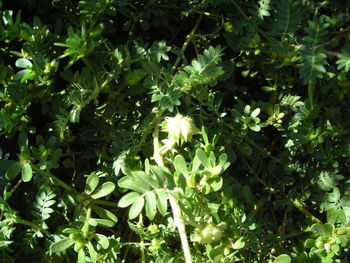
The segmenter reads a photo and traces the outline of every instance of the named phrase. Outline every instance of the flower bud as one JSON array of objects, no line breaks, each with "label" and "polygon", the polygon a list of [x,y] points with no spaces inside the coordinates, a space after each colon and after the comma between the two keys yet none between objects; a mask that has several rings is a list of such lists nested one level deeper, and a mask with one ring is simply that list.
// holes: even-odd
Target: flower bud
[{"label": "flower bud", "polygon": [[168,139],[172,140],[176,142],[176,144],[181,145],[185,142],[189,141],[189,140],[194,134],[198,134],[199,132],[198,128],[195,126],[192,119],[188,117],[186,117],[180,114],[179,114],[174,117],[167,117],[165,120],[165,124],[162,130],[168,133]]}]

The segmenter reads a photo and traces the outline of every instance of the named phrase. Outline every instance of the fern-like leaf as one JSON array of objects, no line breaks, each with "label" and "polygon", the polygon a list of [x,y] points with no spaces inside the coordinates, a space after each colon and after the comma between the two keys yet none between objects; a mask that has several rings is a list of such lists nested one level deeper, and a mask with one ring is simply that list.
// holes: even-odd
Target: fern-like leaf
[{"label": "fern-like leaf", "polygon": [[339,70],[343,69],[347,72],[349,71],[350,67],[350,44],[348,44],[341,50],[341,54],[338,55],[338,60],[336,62],[338,65],[337,69]]},{"label": "fern-like leaf", "polygon": [[183,90],[189,90],[195,87],[202,85],[208,85],[210,86],[215,84],[217,79],[224,73],[222,67],[217,65],[221,62],[222,50],[220,46],[214,48],[211,45],[208,49],[204,50],[203,55],[199,55],[196,59],[192,61],[191,65],[186,66],[183,71],[179,72],[173,79],[173,85],[178,87]]},{"label": "fern-like leaf", "polygon": [[253,1],[252,2],[248,2],[247,5],[243,8],[245,9],[247,13],[259,19],[259,20],[263,20],[265,16],[270,16],[271,4],[271,0],[261,0],[257,3]]},{"label": "fern-like leaf", "polygon": [[34,203],[34,214],[40,222],[42,222],[48,219],[54,211],[54,210],[50,207],[56,203],[56,200],[53,199],[57,196],[49,186],[43,186],[45,187],[41,187],[36,196],[36,199]]},{"label": "fern-like leaf", "polygon": [[66,134],[67,130],[67,125],[69,121],[70,117],[70,113],[62,109],[60,109],[60,113],[56,115],[56,119],[54,122],[55,129],[59,136],[60,140],[63,140]]},{"label": "fern-like leaf", "polygon": [[282,98],[280,104],[282,105],[280,106],[285,106],[289,107],[293,110],[296,111],[298,107],[299,107],[304,104],[300,99],[301,98],[300,96],[288,94],[289,95],[286,95]]},{"label": "fern-like leaf", "polygon": [[310,19],[308,22],[308,28],[306,29],[307,35],[303,39],[303,43],[304,43],[300,49],[300,55],[303,61],[300,65],[300,75],[302,79],[304,84],[322,77],[326,71],[325,64],[327,63],[326,59],[327,57],[322,51],[322,49],[319,45],[325,41],[328,33],[327,29],[329,25],[326,21],[327,16],[322,16],[320,17],[316,17],[311,21]]},{"label": "fern-like leaf", "polygon": [[307,46],[303,46],[301,52],[301,57],[303,58],[303,62],[300,65],[299,72],[304,84],[308,83],[309,81],[314,80],[317,78],[322,78],[324,73],[326,72],[325,64],[326,66],[327,62],[327,59],[326,61],[327,56],[323,53],[322,53],[320,49],[313,49]]},{"label": "fern-like leaf", "polygon": [[271,36],[279,37],[287,33],[293,33],[297,30],[297,26],[299,22],[300,18],[300,7],[298,3],[298,2],[290,0],[283,0],[278,2],[278,4],[276,8],[276,14],[275,23],[274,21],[273,27],[270,33]]}]

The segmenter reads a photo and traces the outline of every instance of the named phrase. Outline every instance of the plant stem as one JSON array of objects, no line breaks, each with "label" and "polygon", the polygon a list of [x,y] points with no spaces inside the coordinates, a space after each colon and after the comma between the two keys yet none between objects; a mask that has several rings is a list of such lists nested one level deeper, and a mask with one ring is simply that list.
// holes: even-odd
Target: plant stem
[{"label": "plant stem", "polygon": [[233,4],[236,8],[241,14],[244,18],[244,19],[249,20],[249,18],[245,13],[236,2],[237,1],[233,0],[232,1]]},{"label": "plant stem", "polygon": [[313,100],[314,96],[315,82],[314,80],[310,80],[308,84],[308,95],[311,109],[313,109],[313,104],[314,106]]},{"label": "plant stem", "polygon": [[31,164],[32,168],[37,172],[43,175],[51,178],[52,179],[59,185],[68,191],[74,192],[77,193],[79,192],[72,187],[67,184],[58,178],[50,172],[48,171],[44,171],[42,170],[37,166],[33,164]]},{"label": "plant stem", "polygon": [[163,109],[159,109],[157,113],[154,117],[152,121],[150,126],[146,129],[141,138],[138,144],[136,145],[131,153],[131,155],[136,155],[141,149],[146,140],[146,139],[151,132],[154,126],[157,122],[159,122],[160,117],[161,117],[165,110]]},{"label": "plant stem", "polygon": [[179,232],[183,251],[185,259],[185,263],[193,263],[192,258],[188,241],[184,221],[181,215],[181,210],[179,206],[178,202],[173,196],[170,192],[169,194],[169,201],[172,209],[174,220],[175,225],[177,228]]},{"label": "plant stem", "polygon": [[50,232],[48,232],[48,231],[44,229],[40,226],[30,221],[16,217],[14,220],[14,223],[25,225],[36,228],[37,229],[44,233],[45,235],[50,236],[51,236]]},{"label": "plant stem", "polygon": [[[141,258],[141,263],[145,263],[146,262],[145,257],[145,248],[144,237],[143,239],[142,234],[140,238],[140,242],[139,246],[140,244]],[[139,219],[139,224],[143,226],[143,218],[142,214],[140,214]]]},{"label": "plant stem", "polygon": [[153,156],[158,166],[164,166],[163,158],[160,152],[159,139],[159,119],[158,119],[155,124],[154,132],[153,133],[153,144],[154,152]]},{"label": "plant stem", "polygon": [[86,214],[86,217],[84,225],[82,229],[82,233],[84,238],[87,238],[88,237],[89,229],[89,222],[91,217],[92,207],[91,203],[89,203]]},{"label": "plant stem", "polygon": [[312,214],[306,209],[303,207],[301,203],[297,200],[293,200],[289,199],[289,200],[294,207],[296,208],[306,216],[311,219],[314,223],[318,223],[322,224],[322,221],[320,220]]},{"label": "plant stem", "polygon": [[[183,251],[186,263],[193,263],[192,258],[188,241],[185,227],[185,223],[181,215],[181,210],[177,200],[175,198],[170,191],[168,191],[168,195],[173,214],[175,226],[176,226],[179,232],[180,237]],[[154,139],[153,138],[154,154],[154,158],[158,165],[159,166],[164,166],[163,157],[160,153],[159,148],[159,121],[156,121],[153,135]],[[141,216],[140,214],[140,218],[142,218]],[[142,242],[143,244],[143,240],[141,240]]]},{"label": "plant stem", "polygon": [[10,190],[9,194],[6,196],[5,201],[9,201],[8,200],[13,194],[16,190],[21,184],[23,182],[21,178],[20,180],[18,180],[14,187]]},{"label": "plant stem", "polygon": [[98,199],[96,199],[91,201],[95,204],[107,206],[114,207],[118,208],[118,207],[117,203],[109,201]]},{"label": "plant stem", "polygon": [[[202,19],[203,15],[202,13],[199,18],[197,20],[194,26],[189,35],[186,36],[186,40],[183,45],[181,49],[181,50],[183,53],[186,49],[188,45],[191,41],[192,40],[195,33]],[[179,64],[181,60],[181,57],[177,57],[177,58],[174,64],[173,69],[175,71]]]}]

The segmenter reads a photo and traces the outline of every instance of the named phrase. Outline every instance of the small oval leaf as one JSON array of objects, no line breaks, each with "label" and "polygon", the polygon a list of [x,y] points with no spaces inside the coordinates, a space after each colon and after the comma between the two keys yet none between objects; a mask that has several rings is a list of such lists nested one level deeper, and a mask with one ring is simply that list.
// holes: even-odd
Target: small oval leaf
[{"label": "small oval leaf", "polygon": [[97,213],[102,219],[106,219],[115,222],[113,223],[117,223],[118,221],[117,215],[116,217],[112,212],[111,212],[105,209],[95,205],[93,207],[93,211]]},{"label": "small oval leaf", "polygon": [[94,237],[98,243],[102,246],[103,249],[107,249],[109,246],[109,241],[107,237],[101,234],[96,233],[95,232]]},{"label": "small oval leaf", "polygon": [[291,259],[289,255],[285,254],[282,254],[278,256],[274,261],[274,263],[291,263]]},{"label": "small oval leaf", "polygon": [[90,217],[89,224],[93,226],[110,227],[112,227],[116,224],[113,221],[105,219],[91,218]]},{"label": "small oval leaf", "polygon": [[89,195],[95,190],[99,183],[99,178],[95,173],[91,173],[86,182],[85,191],[85,193]]},{"label": "small oval leaf", "polygon": [[163,189],[159,189],[157,192],[157,197],[156,195],[157,202],[157,206],[158,210],[162,216],[166,216],[165,215],[167,211],[167,202],[168,196],[167,192]]},{"label": "small oval leaf", "polygon": [[21,68],[25,68],[29,67],[30,68],[32,67],[32,63],[27,59],[23,58],[18,58],[20,59],[17,59],[15,63],[16,67]]},{"label": "small oval leaf", "polygon": [[124,208],[129,206],[133,203],[139,198],[140,194],[136,192],[131,192],[125,195],[119,200],[118,205],[120,207]]},{"label": "small oval leaf", "polygon": [[24,182],[28,182],[32,179],[33,175],[31,165],[29,163],[25,163],[22,167],[22,179]]},{"label": "small oval leaf", "polygon": [[206,154],[202,149],[198,149],[196,152],[196,155],[197,157],[203,165],[207,168],[211,168],[211,167],[208,156]]},{"label": "small oval leaf", "polygon": [[185,175],[189,174],[188,173],[188,171],[185,159],[184,158],[182,155],[177,155],[174,159],[174,164],[176,171],[177,171]]},{"label": "small oval leaf", "polygon": [[130,220],[136,218],[141,212],[144,206],[144,204],[145,202],[143,197],[141,195],[132,205],[129,211],[129,218]]},{"label": "small oval leaf", "polygon": [[50,251],[53,253],[59,253],[64,251],[69,248],[69,247],[73,245],[74,242],[69,238],[65,238],[65,239],[60,240],[54,243],[50,246]]},{"label": "small oval leaf", "polygon": [[8,180],[11,180],[15,178],[20,172],[22,168],[22,166],[19,162],[15,161],[13,161],[13,163],[8,167],[6,171],[5,176]]},{"label": "small oval leaf", "polygon": [[94,194],[93,194],[90,196],[94,199],[98,199],[108,195],[114,191],[115,187],[114,183],[110,182],[105,182],[96,190]]},{"label": "small oval leaf", "polygon": [[155,196],[154,192],[148,192],[146,196],[146,204],[145,208],[146,212],[146,216],[151,220],[153,220],[156,214],[157,210],[157,206],[156,195]]}]

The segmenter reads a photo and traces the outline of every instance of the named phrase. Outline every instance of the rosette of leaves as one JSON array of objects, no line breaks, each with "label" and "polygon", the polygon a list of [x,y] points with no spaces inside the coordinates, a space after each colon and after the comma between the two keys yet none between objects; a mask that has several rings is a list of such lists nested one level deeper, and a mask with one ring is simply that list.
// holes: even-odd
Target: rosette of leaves
[{"label": "rosette of leaves", "polygon": [[[60,253],[67,250],[69,248],[74,245],[74,250],[78,255],[78,262],[85,262],[86,252],[88,252],[91,261],[95,263],[100,253],[105,253],[102,251],[108,249],[110,244],[107,236],[96,231],[96,227],[103,227],[108,228],[112,227],[117,223],[118,219],[112,212],[97,205],[94,201],[107,196],[113,192],[115,188],[114,182],[105,182],[99,186],[100,179],[95,173],[91,173],[87,178],[84,192],[76,197],[79,203],[75,211],[76,219],[76,223],[81,224],[82,220],[84,222],[81,228],[73,227],[68,227],[62,230],[62,234],[68,234],[68,236],[61,236],[60,240],[53,243],[50,247],[50,251],[53,253]],[[94,212],[98,217],[92,217]],[[85,214],[85,218],[81,219],[84,212]]]}]

